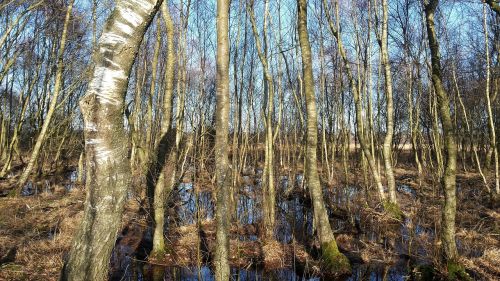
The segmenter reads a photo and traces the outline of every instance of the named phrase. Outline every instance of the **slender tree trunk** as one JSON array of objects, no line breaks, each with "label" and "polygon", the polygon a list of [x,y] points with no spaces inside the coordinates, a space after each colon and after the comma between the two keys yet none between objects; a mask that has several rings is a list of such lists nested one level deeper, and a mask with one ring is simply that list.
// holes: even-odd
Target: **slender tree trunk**
[{"label": "slender tree trunk", "polygon": [[62,270],[61,280],[107,280],[108,274],[109,260],[119,229],[130,180],[130,166],[128,156],[128,139],[123,120],[124,101],[132,66],[144,34],[162,1],[150,0],[119,1],[107,21],[94,53],[94,72],[86,94],[80,101],[80,105],[84,120],[87,175],[86,186],[87,193],[82,221],[73,241],[69,256]]},{"label": "slender tree trunk", "polygon": [[[238,64],[240,64],[242,70],[244,66],[245,54],[246,49],[243,52],[243,56],[242,61],[238,61],[239,57],[240,40],[241,34],[242,12],[243,3],[238,3],[238,14],[237,31],[233,61],[234,96],[233,113],[233,123],[232,146],[232,156],[231,160],[232,172],[232,184],[230,198],[230,202],[231,222],[235,216],[236,218],[237,210],[237,205],[235,193],[239,184],[239,164],[238,159],[239,151],[238,147],[241,124],[241,109],[242,103],[241,98],[243,79],[238,79]],[[245,36],[246,34],[246,25],[245,27]]]},{"label": "slender tree trunk", "polygon": [[157,77],[157,70],[160,50],[161,42],[161,29],[160,18],[158,17],[156,28],[156,34],[153,57],[151,75],[151,84],[149,93],[147,97],[147,107],[146,130],[146,148],[145,146],[147,163],[149,163],[153,160],[152,158],[151,151],[153,150],[154,142],[154,132],[153,107],[153,103],[154,97],[156,93]]},{"label": "slender tree trunk", "polygon": [[263,35],[264,39],[264,47],[261,46],[260,37],[258,32],[253,9],[253,0],[247,5],[247,10],[249,14],[255,41],[255,43],[259,58],[262,64],[265,78],[264,91],[264,99],[267,103],[267,109],[265,119],[265,163],[263,171],[263,176],[262,187],[264,195],[264,210],[265,238],[268,239],[272,239],[274,235],[275,215],[275,198],[274,175],[274,167],[273,128],[272,120],[274,105],[274,84],[272,75],[269,66],[267,56],[267,22],[269,1],[266,0],[265,4],[264,25]]},{"label": "slender tree trunk", "polygon": [[357,132],[358,138],[363,152],[366,157],[374,178],[381,201],[384,202],[386,198],[380,175],[376,166],[375,159],[370,150],[370,146],[363,133],[362,103],[360,97],[356,80],[354,78],[350,67],[348,58],[341,39],[338,26],[336,27],[331,18],[329,10],[327,5],[326,0],[322,0],[325,7],[327,19],[329,23],[330,30],[335,38],[337,39],[338,50],[343,60],[345,69],[353,95],[355,107],[355,113]]},{"label": "slender tree trunk", "polygon": [[[371,44],[367,44],[366,53],[365,51],[366,61],[366,68],[368,84],[367,89],[367,98],[368,106],[367,104],[368,124],[368,128],[370,147],[371,152],[374,158],[376,155],[375,147],[374,126],[373,115],[372,88],[372,84],[371,80],[372,76],[371,72],[372,68],[371,60]],[[368,23],[367,38],[368,42],[371,42],[371,13],[372,15],[371,0],[368,3]]]},{"label": "slender tree trunk", "polygon": [[[410,136],[412,144],[412,148],[414,156],[414,160],[418,170],[419,178],[422,176],[422,166],[420,161],[419,152],[417,141],[417,137],[419,133],[418,129],[419,119],[419,109],[420,105],[419,100],[421,93],[422,89],[420,73],[419,67],[417,64],[417,96],[414,104],[413,100],[413,73],[412,64],[413,63],[409,62],[408,69],[410,79],[408,93],[408,106],[410,126]],[[414,109],[414,105],[416,107],[414,111]],[[415,116],[414,112],[415,110]]]},{"label": "slender tree trunk", "polygon": [[[487,5],[483,4],[483,21],[485,50],[486,60],[486,83],[485,87],[486,105],[488,116],[488,121],[490,136],[490,148],[488,152],[488,156],[493,154],[495,181],[495,191],[498,196],[500,193],[499,168],[498,149],[497,145],[496,132],[495,126],[493,118],[494,118],[491,104],[490,89],[490,63],[489,46],[488,29],[486,13],[486,6]],[[487,160],[487,165],[489,164],[489,160]]]},{"label": "slender tree trunk", "polygon": [[166,252],[164,237],[165,207],[167,203],[166,201],[170,192],[174,187],[175,182],[177,153],[173,153],[172,148],[174,144],[171,117],[172,119],[173,109],[172,103],[173,99],[174,73],[175,61],[174,38],[174,25],[168,9],[168,0],[165,0],[161,7],[161,12],[166,29],[167,39],[167,52],[165,76],[165,91],[163,99],[163,119],[161,127],[160,138],[156,150],[157,160],[155,161],[155,178],[157,177],[154,189],[154,201],[153,205],[154,213],[154,227],[152,256],[159,257]]},{"label": "slender tree trunk", "polygon": [[146,60],[144,60],[143,67],[141,70],[140,57],[140,53],[136,63],[135,72],[135,83],[134,104],[134,108],[131,117],[131,134],[130,138],[131,140],[131,154],[130,159],[132,171],[133,172],[137,171],[137,166],[142,167],[141,163],[143,158],[143,149],[140,142],[141,142],[140,136],[141,136],[140,114],[141,110],[142,90],[144,83],[146,71]]},{"label": "slender tree trunk", "polygon": [[80,154],[78,164],[77,179],[77,183],[81,184],[82,182],[83,184],[83,179],[84,179],[83,175],[84,171],[84,153],[83,150]]},{"label": "slender tree trunk", "polygon": [[481,163],[478,155],[474,139],[474,135],[470,127],[470,123],[468,117],[465,106],[461,97],[460,91],[459,89],[455,71],[455,67],[453,65],[452,72],[452,76],[457,96],[460,106],[462,110],[463,116],[466,126],[466,132],[468,133],[472,146],[472,150],[474,155],[475,161],[478,171],[480,174],[483,180],[483,182],[488,193],[491,193],[491,191],[485,176],[483,172],[481,167]]},{"label": "slender tree trunk", "polygon": [[[438,177],[442,177],[444,169],[443,157],[442,152],[441,141],[441,137],[439,133],[439,125],[437,104],[438,104],[436,92],[429,88],[429,95],[431,95],[429,105],[431,114],[432,122],[432,139],[434,150],[436,161],[437,168],[436,172]],[[428,158],[432,159],[431,157]]]},{"label": "slender tree trunk", "polygon": [[[354,22],[355,36],[356,48],[356,62],[357,84],[357,91],[359,94],[359,102],[362,114],[364,111],[364,102],[363,100],[366,93],[364,90],[366,89],[366,82],[362,79],[361,58],[361,41],[359,35],[357,22],[355,13],[354,16]],[[359,154],[361,165],[361,169],[363,177],[363,184],[367,190],[369,183],[367,165],[367,158],[365,154],[363,149],[361,149],[361,153]],[[362,120],[360,128],[357,132],[360,136],[368,142],[367,137],[369,135],[369,131],[365,127],[365,121],[362,116]]]},{"label": "slender tree trunk", "polygon": [[7,132],[7,127],[6,116],[2,113],[4,112],[0,112],[0,160],[5,161],[7,156],[7,135],[6,130]]},{"label": "slender tree trunk", "polygon": [[229,196],[231,185],[231,172],[229,166],[228,154],[229,114],[230,107],[229,76],[229,7],[230,5],[229,0],[217,0],[217,46],[216,69],[216,132],[215,149],[217,192],[216,219],[217,223],[216,237],[215,264],[215,277],[217,281],[224,281],[229,280],[230,274],[230,270],[228,261],[229,249],[228,229],[229,217]]},{"label": "slender tree trunk", "polygon": [[[327,125],[326,116],[327,100],[326,96],[327,96],[326,76],[324,68],[325,60],[324,49],[323,30],[323,26],[320,21],[320,41],[319,45],[320,73],[320,95],[321,97],[320,101],[322,105],[321,110],[322,144],[322,159],[321,163],[326,171],[327,178],[329,183],[332,183],[333,179],[333,175],[330,171],[330,165],[328,151],[328,143],[326,135]],[[334,164],[332,161],[332,165]]]},{"label": "slender tree trunk", "polygon": [[310,191],[313,203],[314,218],[314,222],[321,245],[322,255],[329,269],[342,273],[350,272],[350,265],[348,260],[344,255],[339,252],[332,229],[330,225],[327,212],[323,198],[323,194],[317,168],[317,126],[318,126],[313,74],[312,69],[312,58],[307,26],[307,0],[297,0],[298,20],[298,31],[301,51],[304,82],[304,88],[306,101],[307,121],[307,140],[305,174],[308,187]]},{"label": "slender tree trunk", "polygon": [[384,162],[389,194],[389,201],[394,204],[397,204],[395,178],[394,178],[392,158],[392,144],[394,129],[394,114],[393,103],[392,80],[391,67],[389,59],[387,42],[388,40],[388,5],[387,0],[382,0],[382,8],[383,10],[381,38],[380,36],[379,41],[382,63],[384,70],[386,101],[386,133],[383,145]]},{"label": "slender tree trunk", "polygon": [[436,33],[434,21],[434,15],[438,4],[438,0],[425,1],[424,7],[429,45],[431,56],[432,80],[437,97],[439,111],[445,142],[445,151],[446,155],[445,170],[442,179],[442,184],[445,196],[445,202],[443,207],[441,227],[441,240],[444,251],[444,258],[449,262],[456,262],[458,258],[458,253],[455,240],[456,191],[456,164],[457,150],[454,130],[451,118],[449,97],[442,84],[441,67],[440,60],[439,45]]},{"label": "slender tree trunk", "polygon": [[17,189],[17,193],[19,194],[26,183],[30,174],[36,163],[50,125],[52,117],[56,109],[59,94],[63,81],[63,72],[64,68],[63,59],[67,36],[67,32],[74,2],[71,0],[67,8],[65,20],[61,38],[60,41],[60,46],[57,58],[57,68],[52,99],[45,119],[43,123],[42,128],[38,136],[29,161],[18,182]]}]

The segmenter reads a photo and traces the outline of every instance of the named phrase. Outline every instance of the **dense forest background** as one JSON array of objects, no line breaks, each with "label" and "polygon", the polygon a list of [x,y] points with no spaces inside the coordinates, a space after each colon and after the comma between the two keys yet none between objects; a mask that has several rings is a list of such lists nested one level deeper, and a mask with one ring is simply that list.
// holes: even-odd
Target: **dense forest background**
[{"label": "dense forest background", "polygon": [[[349,276],[355,281],[375,272],[381,276],[425,278],[429,264],[435,278],[493,280],[499,277],[499,171],[498,148],[500,65],[500,7],[497,1],[444,0],[286,1],[116,0],[2,0],[0,10],[0,278],[19,280],[40,276],[76,280],[126,277],[134,281],[140,266],[142,278],[190,280],[183,269],[197,265],[196,278],[225,280],[231,276],[295,280],[296,276],[325,279]],[[236,247],[243,249],[238,259],[231,255]],[[146,265],[131,266],[125,256]],[[256,268],[242,274],[238,268]]]}]

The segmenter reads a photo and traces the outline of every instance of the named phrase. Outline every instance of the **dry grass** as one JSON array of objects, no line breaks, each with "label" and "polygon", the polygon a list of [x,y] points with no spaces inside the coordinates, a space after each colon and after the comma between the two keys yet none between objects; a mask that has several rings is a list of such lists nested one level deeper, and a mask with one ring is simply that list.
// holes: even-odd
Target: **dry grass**
[{"label": "dry grass", "polygon": [[74,232],[80,221],[83,207],[83,191],[76,190],[66,195],[59,193],[52,195],[43,195],[35,197],[17,198],[0,198],[0,252],[15,248],[17,252],[14,261],[0,266],[0,280],[57,280],[63,261],[63,254],[68,251]]},{"label": "dry grass", "polygon": [[[362,231],[357,233],[352,227],[348,231],[336,234],[338,246],[353,260],[363,263],[395,264],[401,252],[406,253],[412,259],[438,264],[439,258],[439,233],[441,204],[443,197],[438,188],[433,187],[430,179],[418,181],[415,172],[397,168],[397,180],[414,188],[418,195],[414,198],[408,194],[398,193],[399,202],[407,220],[398,221],[382,212],[375,190],[370,191],[369,201],[365,203],[364,198],[353,198],[349,214],[358,214]],[[19,198],[0,198],[0,258],[14,247],[17,251],[14,261],[0,266],[0,280],[57,280],[64,256],[68,250],[75,230],[82,215],[84,192],[78,189],[67,194],[61,186],[53,194]],[[457,236],[463,264],[481,280],[500,280],[500,235],[499,231],[500,213],[490,206],[476,175],[469,173],[459,177],[460,186],[457,219]],[[303,267],[303,271],[313,275],[321,275],[321,263],[313,257],[314,240],[297,242],[293,240],[291,244],[282,244],[276,241],[241,241],[239,237],[259,236],[260,225],[231,225],[230,256],[231,265],[244,268],[257,265],[269,270],[297,265]],[[196,265],[199,257],[202,262],[209,261],[213,256],[215,245],[215,221],[204,220],[199,231],[195,225],[172,227],[167,237],[168,246],[173,250],[162,260],[154,262],[170,265],[183,266]],[[137,201],[127,203],[122,228],[135,224],[137,229],[144,229],[146,223],[138,215],[139,205]],[[405,241],[402,250],[400,244],[402,227],[414,231],[411,237],[411,245]],[[137,247],[141,235],[132,231],[127,234],[132,238],[124,242]],[[260,199],[260,194],[247,194]],[[305,243],[310,246],[306,251]],[[417,227],[422,230],[415,232]],[[370,232],[377,235],[370,236]]]},{"label": "dry grass", "polygon": [[285,249],[284,245],[275,240],[266,241],[262,247],[263,255],[264,267],[266,270],[270,270],[278,268],[282,268],[286,267],[286,260]]},{"label": "dry grass", "polygon": [[470,259],[464,259],[464,263],[466,267],[474,271],[480,280],[500,280],[500,269],[499,265],[500,257],[500,249],[498,247],[494,248],[487,249],[481,257]]}]

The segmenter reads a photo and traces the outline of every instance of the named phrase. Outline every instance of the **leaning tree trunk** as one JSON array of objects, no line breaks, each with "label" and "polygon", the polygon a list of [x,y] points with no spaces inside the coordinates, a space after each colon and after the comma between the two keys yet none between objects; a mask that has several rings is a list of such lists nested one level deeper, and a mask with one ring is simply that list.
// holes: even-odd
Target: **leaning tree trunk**
[{"label": "leaning tree trunk", "polygon": [[432,80],[437,97],[438,108],[442,126],[445,142],[444,150],[446,155],[444,171],[442,178],[442,185],[444,192],[445,200],[442,212],[441,233],[441,241],[444,252],[444,259],[448,262],[449,270],[457,271],[457,266],[449,266],[456,263],[458,259],[458,253],[455,238],[456,195],[456,165],[457,149],[453,125],[450,112],[450,102],[449,97],[442,84],[439,44],[437,38],[434,21],[434,14],[438,4],[438,0],[433,0],[429,1],[425,1],[424,8],[425,13],[428,39],[431,56]]},{"label": "leaning tree trunk", "polygon": [[161,257],[166,251],[164,239],[164,227],[166,199],[173,188],[176,180],[176,171],[177,149],[173,149],[174,141],[174,133],[171,120],[173,108],[172,103],[173,96],[174,78],[175,55],[174,46],[174,24],[168,9],[168,0],[164,0],[161,9],[163,19],[166,27],[167,39],[167,56],[165,76],[165,93],[163,99],[163,118],[160,137],[155,154],[157,158],[152,165],[154,169],[154,175],[148,175],[148,177],[154,176],[156,182],[152,180],[151,184],[155,184],[153,205],[154,221],[153,248],[150,256]]},{"label": "leaning tree trunk", "polygon": [[86,185],[86,198],[83,218],[72,244],[68,259],[62,270],[61,280],[107,280],[108,274],[109,260],[119,229],[130,178],[130,168],[128,154],[128,139],[123,120],[124,103],[130,72],[144,34],[162,0],[119,0],[107,21],[93,56],[95,67],[86,95],[79,101],[84,120],[84,126],[87,174]]},{"label": "leaning tree trunk", "polygon": [[230,108],[229,103],[230,96],[229,87],[229,6],[229,0],[217,0],[217,37],[216,78],[216,128],[215,151],[217,190],[216,218],[217,224],[216,236],[215,265],[215,276],[216,280],[221,281],[229,280],[230,274],[230,270],[228,261],[229,247],[228,231],[229,215],[230,208],[229,203],[229,196],[232,183],[228,155],[229,112]]},{"label": "leaning tree trunk", "polygon": [[306,100],[307,126],[306,169],[306,178],[313,202],[314,216],[314,222],[319,238],[321,245],[322,255],[329,269],[339,273],[345,273],[350,271],[350,265],[348,260],[343,254],[339,252],[333,232],[330,225],[328,215],[323,198],[323,194],[317,168],[317,124],[318,126],[315,95],[314,90],[314,81],[312,69],[312,62],[311,51],[307,27],[307,0],[297,0],[298,12],[298,32],[301,50],[304,86],[304,91]]}]

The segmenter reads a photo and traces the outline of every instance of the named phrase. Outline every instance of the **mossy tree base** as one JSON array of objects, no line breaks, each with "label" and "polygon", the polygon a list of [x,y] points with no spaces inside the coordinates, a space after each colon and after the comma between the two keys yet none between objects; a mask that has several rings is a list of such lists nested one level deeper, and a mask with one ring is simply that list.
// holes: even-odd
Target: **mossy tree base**
[{"label": "mossy tree base", "polygon": [[351,273],[351,266],[349,261],[347,257],[339,251],[335,240],[331,240],[333,241],[327,243],[323,243],[321,247],[322,255],[322,259],[326,269],[329,273],[337,275],[343,275]]},{"label": "mossy tree base", "polygon": [[458,280],[471,281],[473,280],[465,270],[465,269],[460,263],[453,261],[449,261],[447,264],[447,280]]}]

